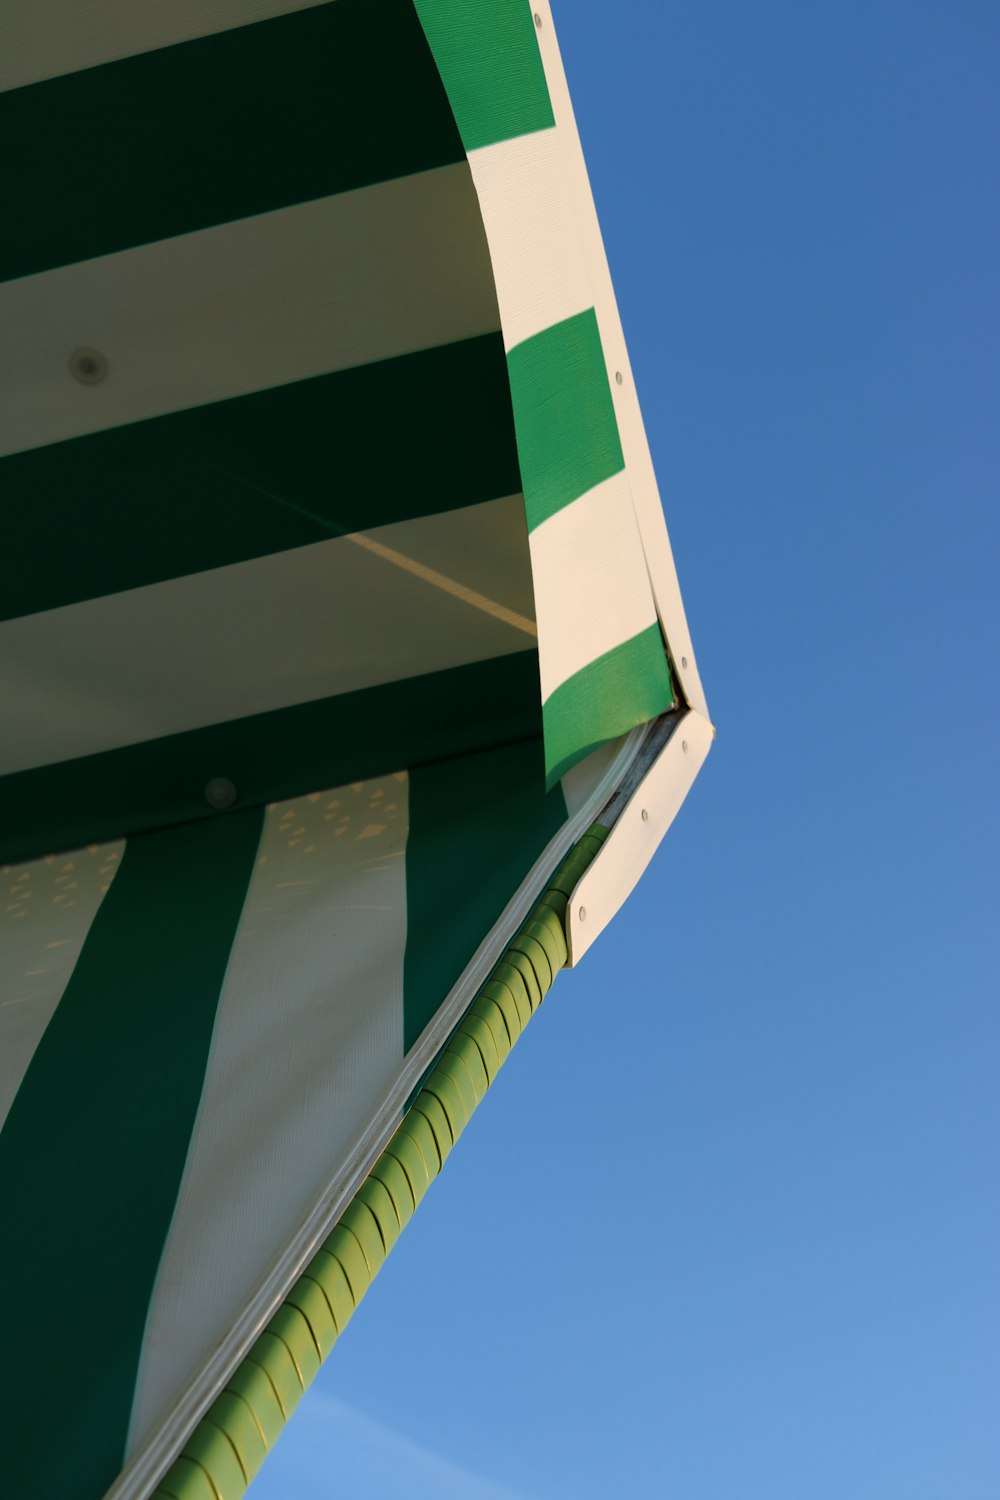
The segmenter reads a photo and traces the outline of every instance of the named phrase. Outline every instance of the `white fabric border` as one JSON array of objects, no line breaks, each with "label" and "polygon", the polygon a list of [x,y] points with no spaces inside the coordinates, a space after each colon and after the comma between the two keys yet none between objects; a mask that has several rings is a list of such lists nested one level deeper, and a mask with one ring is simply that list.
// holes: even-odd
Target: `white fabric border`
[{"label": "white fabric border", "polygon": [[639,403],[631,371],[617,304],[548,0],[532,0],[529,9],[538,19],[536,33],[563,155],[569,192],[605,355],[624,456],[657,609],[686,702],[707,718],[708,710],[696,662]]}]

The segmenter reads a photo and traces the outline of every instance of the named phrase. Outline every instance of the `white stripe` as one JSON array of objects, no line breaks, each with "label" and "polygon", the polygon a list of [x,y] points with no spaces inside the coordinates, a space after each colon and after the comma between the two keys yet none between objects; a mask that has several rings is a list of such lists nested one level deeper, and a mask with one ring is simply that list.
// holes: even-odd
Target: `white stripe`
[{"label": "white stripe", "polygon": [[[0,697],[10,708],[0,724],[0,774],[71,759],[183,731],[533,648],[532,621],[512,622],[510,616],[532,615],[530,571],[522,498],[518,495],[363,533],[385,547],[369,550],[344,537],[0,623]],[[469,589],[445,589],[427,571]],[[425,566],[414,571],[399,564],[412,556]]]},{"label": "white stripe", "polygon": [[[493,331],[500,327],[487,247],[467,163],[462,163],[294,206],[8,282],[0,287],[0,452],[12,452]],[[80,347],[97,348],[108,360],[108,373],[99,385],[82,385],[70,375],[69,358]]]},{"label": "white stripe", "polygon": [[605,842],[572,891],[567,906],[567,934],[570,966],[575,966],[626,901],[648,865],[684,801],[710,749],[714,735],[713,725],[696,711],[688,711],[675,725],[640,781],[634,785]]},{"label": "white stripe", "polygon": [[0,867],[0,1125],[1,1129],[36,1049],[64,993],[94,919],[120,863],[123,840],[21,864]]},{"label": "white stripe", "polygon": [[493,266],[505,349],[509,350],[525,339],[590,307],[593,301],[569,195],[558,132],[553,128],[513,138],[469,153],[469,162],[479,199]]},{"label": "white stripe", "polygon": [[148,1316],[130,1432],[129,1453],[144,1441],[237,1319],[304,1218],[337,1163],[344,1159],[401,1066],[403,1055],[403,965],[406,934],[405,846],[408,827],[408,780],[402,773],[269,808],[257,864],[224,981],[198,1117]]},{"label": "white stripe", "polygon": [[655,622],[656,614],[626,475],[622,472],[601,483],[542,523],[529,536],[537,615],[542,701],[579,670]]},{"label": "white stripe", "polygon": [[0,92],[42,80],[314,6],[323,0],[170,0],[170,4],[161,0],[3,0],[4,45],[0,58]]}]

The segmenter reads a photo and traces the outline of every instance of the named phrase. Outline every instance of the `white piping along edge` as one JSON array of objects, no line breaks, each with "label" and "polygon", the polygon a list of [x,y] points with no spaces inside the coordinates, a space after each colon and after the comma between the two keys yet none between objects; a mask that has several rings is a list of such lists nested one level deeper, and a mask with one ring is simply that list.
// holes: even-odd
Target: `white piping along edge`
[{"label": "white piping along edge", "polygon": [[528,915],[557,866],[623,782],[646,738],[648,725],[631,730],[591,794],[546,847],[403,1062],[399,1074],[340,1167],[317,1198],[298,1231],[240,1314],[227,1338],[183,1390],[157,1431],[136,1451],[106,1493],[105,1500],[142,1500],[166,1473],[197,1424],[243,1359],[280,1303],[338,1221],[397,1128],[407,1099],[442,1049],[509,942]]}]

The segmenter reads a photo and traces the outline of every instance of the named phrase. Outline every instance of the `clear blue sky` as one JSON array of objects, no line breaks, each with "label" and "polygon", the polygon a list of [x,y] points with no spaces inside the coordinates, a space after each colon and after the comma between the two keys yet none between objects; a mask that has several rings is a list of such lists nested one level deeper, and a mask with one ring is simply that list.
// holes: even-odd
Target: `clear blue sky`
[{"label": "clear blue sky", "polygon": [[563,0],[557,22],[718,742],[691,797],[630,904],[578,971],[560,978],[254,1488],[255,1499],[607,1500],[618,1495],[693,1500],[994,1500],[1000,1492],[1000,964],[998,960],[998,577],[1000,573],[1000,212],[1000,9],[994,0],[843,0],[835,4]]}]

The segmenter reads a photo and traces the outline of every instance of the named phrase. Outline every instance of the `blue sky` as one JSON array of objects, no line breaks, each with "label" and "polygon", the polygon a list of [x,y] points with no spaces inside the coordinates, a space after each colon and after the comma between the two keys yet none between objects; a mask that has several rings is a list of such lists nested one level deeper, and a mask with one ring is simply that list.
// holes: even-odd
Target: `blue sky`
[{"label": "blue sky", "polygon": [[998,159],[1000,9],[990,0],[843,0],[837,4],[564,0],[557,22],[718,744],[640,889],[579,970],[559,980],[253,1489],[257,1500],[351,1494],[366,1500],[604,1500],[613,1495],[739,1500],[993,1500],[1000,1491],[1000,1333],[998,827],[996,692],[1000,371]]}]

